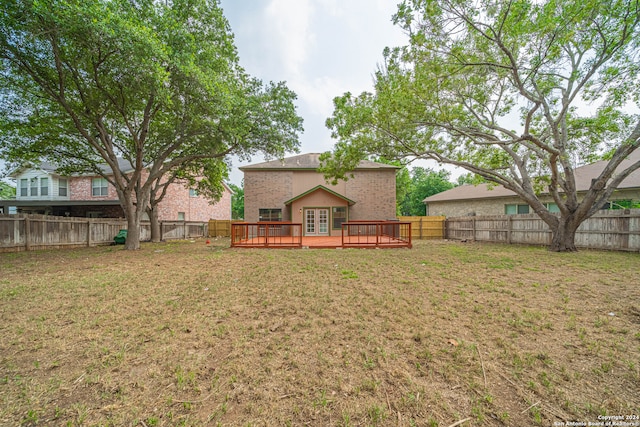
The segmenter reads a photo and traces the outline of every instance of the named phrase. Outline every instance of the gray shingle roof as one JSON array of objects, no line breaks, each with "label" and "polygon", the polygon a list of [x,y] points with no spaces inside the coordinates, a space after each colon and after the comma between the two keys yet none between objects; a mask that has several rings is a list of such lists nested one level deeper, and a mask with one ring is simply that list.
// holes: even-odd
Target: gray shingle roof
[{"label": "gray shingle roof", "polygon": [[[57,167],[59,166],[55,164],[47,161],[43,161],[38,165],[33,167],[33,169],[40,169],[50,174],[56,174]],[[122,158],[118,158],[118,165],[119,169],[125,173],[133,172],[134,168],[128,160]],[[99,165],[100,170],[107,174],[112,174],[112,168],[105,163]],[[17,169],[10,174],[10,176],[16,176],[23,170],[29,167],[24,166]],[[86,175],[85,173],[80,175]]]},{"label": "gray shingle roof", "polygon": [[[238,168],[243,171],[248,170],[290,170],[303,169],[316,170],[320,165],[320,153],[307,153],[286,158],[279,160],[275,160],[249,165]],[[391,165],[375,162],[363,160],[355,169],[398,169],[398,167]]]},{"label": "gray shingle roof", "polygon": [[[423,200],[424,203],[443,201],[508,197],[518,197],[515,193],[501,186],[495,185],[491,188],[488,184],[480,184],[478,185],[463,185],[428,197]],[[578,192],[587,191],[591,184],[591,180],[599,175],[608,162],[606,161],[599,161],[594,163],[576,168],[575,170],[576,186]],[[640,170],[636,170],[625,179],[618,187],[619,189],[634,188],[640,188]],[[622,170],[630,165],[634,162],[640,160],[640,150],[637,150],[630,155],[628,159],[624,160],[618,168],[618,170]]]}]

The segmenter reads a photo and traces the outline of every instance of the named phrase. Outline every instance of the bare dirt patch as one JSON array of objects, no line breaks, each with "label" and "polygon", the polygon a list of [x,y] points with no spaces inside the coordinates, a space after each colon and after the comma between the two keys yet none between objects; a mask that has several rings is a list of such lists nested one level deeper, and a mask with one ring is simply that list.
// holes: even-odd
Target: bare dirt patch
[{"label": "bare dirt patch", "polygon": [[119,246],[0,255],[0,425],[120,425],[159,426],[180,425],[447,426],[466,418],[465,426],[501,426],[549,425],[562,421],[597,421],[599,415],[640,415],[640,255],[585,251],[574,254],[548,253],[544,248],[447,242],[416,242],[413,250],[290,250],[230,249],[228,240],[205,241],[147,244],[138,252],[124,252]]}]

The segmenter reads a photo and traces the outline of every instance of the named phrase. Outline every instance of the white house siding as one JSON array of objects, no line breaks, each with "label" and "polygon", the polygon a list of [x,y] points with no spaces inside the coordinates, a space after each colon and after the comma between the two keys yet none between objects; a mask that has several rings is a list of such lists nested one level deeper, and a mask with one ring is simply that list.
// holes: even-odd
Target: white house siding
[{"label": "white house siding", "polygon": [[[16,200],[23,200],[54,201],[69,200],[69,191],[67,191],[67,197],[62,197],[58,196],[59,187],[59,183],[58,181],[60,177],[51,175],[44,171],[35,169],[25,171],[16,177]],[[31,178],[38,178],[38,196],[32,196],[31,194]],[[41,178],[47,178],[48,182],[47,186],[48,190],[48,196],[41,196]],[[21,179],[27,179],[28,183],[28,196],[21,196]]]}]

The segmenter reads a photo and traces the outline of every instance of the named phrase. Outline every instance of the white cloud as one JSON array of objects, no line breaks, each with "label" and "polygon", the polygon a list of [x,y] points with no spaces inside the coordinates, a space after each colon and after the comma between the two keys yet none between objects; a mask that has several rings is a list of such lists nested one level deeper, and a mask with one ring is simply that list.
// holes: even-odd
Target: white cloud
[{"label": "white cloud", "polygon": [[317,0],[320,5],[321,5],[323,10],[327,12],[332,16],[336,17],[340,17],[344,16],[345,12],[344,5],[344,0]]},{"label": "white cloud", "polygon": [[273,47],[282,62],[286,77],[300,75],[302,66],[308,57],[308,53],[314,43],[314,37],[310,23],[313,11],[310,0],[272,0],[264,11],[264,25],[268,27],[268,31],[273,37]]},{"label": "white cloud", "polygon": [[322,76],[311,80],[299,80],[291,82],[291,87],[298,95],[300,100],[306,104],[308,111],[320,117],[329,117],[333,111],[333,98],[340,95],[344,92],[348,90],[340,81],[334,78],[326,76]]}]

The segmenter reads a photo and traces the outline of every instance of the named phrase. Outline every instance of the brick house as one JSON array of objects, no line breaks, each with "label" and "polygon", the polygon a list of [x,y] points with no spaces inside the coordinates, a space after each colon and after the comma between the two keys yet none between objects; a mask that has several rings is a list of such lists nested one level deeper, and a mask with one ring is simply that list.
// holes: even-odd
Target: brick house
[{"label": "brick house", "polygon": [[335,185],[328,184],[317,169],[320,165],[319,153],[310,153],[246,166],[239,168],[244,174],[244,220],[251,223],[262,221],[287,221],[303,224],[303,236],[341,236],[341,224],[346,221],[363,220],[387,220],[396,218],[396,166],[368,161],[363,161],[350,173],[348,181],[340,181]]},{"label": "brick house", "polygon": [[[423,201],[427,206],[426,215],[441,215],[449,217],[494,215],[528,214],[532,211],[529,205],[513,192],[501,186],[490,186],[485,184],[477,185],[463,185],[428,197]],[[618,207],[632,203],[640,203],[640,169],[632,173],[621,183],[603,208]],[[600,161],[576,168],[575,173],[576,186],[579,199],[589,188],[592,180],[600,174],[606,165],[607,161]],[[551,195],[542,193],[538,196],[551,212],[560,212]],[[635,150],[617,169],[622,170],[640,159],[640,150]]]},{"label": "brick house", "polygon": [[[9,207],[15,207],[18,213],[28,213],[60,216],[120,218],[124,216],[115,188],[99,175],[63,176],[57,173],[55,165],[43,161],[38,167],[20,168],[9,175],[16,181],[16,200],[0,200],[0,211],[9,212]],[[170,185],[164,198],[159,205],[159,221],[174,221],[178,220],[203,222],[212,219],[231,219],[231,198],[232,192],[227,185],[220,200],[214,204],[210,204],[208,200],[200,196],[180,181]],[[121,159],[119,167],[126,172],[130,165]],[[106,164],[102,170],[108,175],[111,170]]]}]

